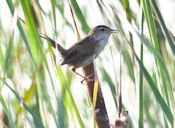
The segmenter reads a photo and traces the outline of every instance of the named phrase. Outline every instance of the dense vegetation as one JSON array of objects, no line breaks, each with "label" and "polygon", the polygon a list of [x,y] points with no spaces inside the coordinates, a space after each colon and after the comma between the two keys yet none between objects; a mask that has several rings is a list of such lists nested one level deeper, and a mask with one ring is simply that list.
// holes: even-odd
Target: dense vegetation
[{"label": "dense vegetation", "polygon": [[[169,13],[168,17],[163,16],[163,11],[160,7],[162,0],[135,0],[131,1],[127,0],[107,0],[82,0],[52,0],[48,1],[42,0],[2,0],[0,3],[0,93],[0,127],[5,126],[10,128],[31,127],[44,128],[42,127],[75,128],[86,128],[95,126],[95,121],[93,118],[92,106],[86,93],[86,86],[80,83],[81,79],[69,70],[68,67],[59,67],[57,52],[52,49],[51,46],[47,45],[46,40],[41,39],[39,35],[43,33],[47,35],[65,47],[68,47],[84,36],[87,35],[91,28],[100,24],[104,24],[119,31],[118,34],[113,35],[108,46],[96,61],[95,64],[106,105],[111,125],[117,119],[118,109],[118,105],[122,103],[123,110],[128,110],[132,127],[136,128],[151,127],[173,128],[175,108],[175,58],[175,46],[173,38],[172,28],[166,26],[170,26],[169,17],[173,17],[173,13]],[[122,102],[118,102],[119,86],[121,86]],[[167,0],[167,2],[174,4],[171,0]],[[77,31],[75,28],[75,22],[77,25]],[[70,12],[72,7],[73,15]],[[166,8],[169,8],[167,3]]]}]

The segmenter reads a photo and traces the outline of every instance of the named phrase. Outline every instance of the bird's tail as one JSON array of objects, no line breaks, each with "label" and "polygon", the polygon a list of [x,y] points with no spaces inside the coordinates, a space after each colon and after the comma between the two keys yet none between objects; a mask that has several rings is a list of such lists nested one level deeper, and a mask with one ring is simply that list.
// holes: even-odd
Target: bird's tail
[{"label": "bird's tail", "polygon": [[[57,49],[58,49],[59,53],[60,51],[61,56],[63,56],[63,58],[66,54],[66,49],[65,49],[60,45],[57,43],[52,39],[46,35],[44,34],[40,34],[40,37],[45,39],[49,42],[51,46]],[[57,45],[57,46],[56,47],[56,45]]]}]

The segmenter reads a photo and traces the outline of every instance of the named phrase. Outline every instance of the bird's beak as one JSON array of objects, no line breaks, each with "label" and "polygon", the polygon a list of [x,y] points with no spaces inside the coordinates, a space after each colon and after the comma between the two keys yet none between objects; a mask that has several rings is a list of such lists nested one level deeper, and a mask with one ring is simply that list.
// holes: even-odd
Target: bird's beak
[{"label": "bird's beak", "polygon": [[111,29],[111,33],[117,33],[118,31],[119,30]]}]

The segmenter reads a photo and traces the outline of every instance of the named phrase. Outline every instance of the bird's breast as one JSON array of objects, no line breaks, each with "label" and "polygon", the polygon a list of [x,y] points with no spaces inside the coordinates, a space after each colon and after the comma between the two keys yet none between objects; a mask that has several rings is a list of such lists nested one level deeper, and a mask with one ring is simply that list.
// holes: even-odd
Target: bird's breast
[{"label": "bird's breast", "polygon": [[102,39],[104,40],[97,41],[96,48],[95,47],[95,52],[97,56],[102,52],[100,51],[104,51],[103,50],[106,45],[108,40],[106,39]]}]

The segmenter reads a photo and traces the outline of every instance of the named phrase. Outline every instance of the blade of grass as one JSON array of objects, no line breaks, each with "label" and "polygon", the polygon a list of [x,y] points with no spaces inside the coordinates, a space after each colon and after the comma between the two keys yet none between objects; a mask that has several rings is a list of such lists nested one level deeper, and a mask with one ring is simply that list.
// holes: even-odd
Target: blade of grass
[{"label": "blade of grass", "polygon": [[[144,90],[143,83],[143,73],[139,64],[139,125],[138,123],[139,128],[144,128],[144,92],[143,88]],[[144,22],[144,18],[143,11],[141,11],[141,20],[140,29],[140,33],[143,37],[143,30]],[[141,45],[140,54],[140,60],[142,64],[143,62],[143,43],[139,44]]]},{"label": "blade of grass", "polygon": [[56,7],[55,9],[56,5],[56,0],[51,0],[52,11],[53,15],[54,23],[55,30],[57,28],[56,23]]},{"label": "blade of grass", "polygon": [[0,102],[2,106],[2,107],[6,114],[8,118],[9,124],[9,128],[15,128],[15,125],[12,119],[12,116],[10,110],[7,106],[5,101],[1,95],[0,96]]},{"label": "blade of grass", "polygon": [[113,99],[115,104],[116,109],[117,107],[117,103],[116,94],[116,90],[115,85],[112,80],[110,76],[106,71],[102,65],[100,67],[100,71],[104,81],[109,85],[110,90],[112,94]]},{"label": "blade of grass", "polygon": [[[169,82],[170,83],[169,75],[167,69],[165,65],[165,63],[162,57],[158,51],[151,45],[150,44],[149,42],[148,44],[149,41],[146,37],[139,34],[139,32],[132,27],[130,23],[126,20],[125,19],[121,14],[116,15],[120,17],[118,18],[123,21],[122,22],[130,31],[131,32],[138,37],[139,37],[142,43],[145,44],[145,45],[148,49],[149,50],[154,53],[154,54],[159,61],[160,65],[164,68],[161,69],[165,71],[164,72],[168,77],[167,79]],[[156,98],[160,105],[163,111],[171,124],[172,124],[173,120],[172,115],[170,108],[169,108],[164,100],[160,94],[161,93],[157,90],[156,86],[152,88],[151,88],[153,92],[156,97]],[[148,82],[152,83],[154,81],[149,82],[151,81]],[[160,100],[159,97],[159,96],[161,96]],[[111,8],[113,9],[112,5]],[[153,84],[148,84],[151,85]],[[163,106],[165,105],[166,107]],[[149,80],[148,78],[147,80]],[[168,111],[168,115],[167,113]],[[114,12],[115,14],[115,11]]]},{"label": "blade of grass", "polygon": [[[30,108],[31,107],[28,107],[24,102],[24,108],[30,113],[32,117],[34,122],[35,122],[37,128],[44,128],[44,126],[41,121],[40,119],[39,121],[39,119],[33,112]],[[9,83],[5,83],[8,88],[12,91],[16,98],[19,102],[20,105],[21,99],[20,97],[19,94],[16,94],[18,93],[7,84]]]},{"label": "blade of grass", "polygon": [[[44,109],[42,100],[46,100],[48,105],[50,109],[51,107],[51,112],[54,119],[55,123],[57,127],[59,126],[57,120],[57,118],[52,105],[47,90],[45,86],[41,86],[42,84],[42,75],[43,77],[42,71],[39,70],[42,69],[43,65],[42,67],[43,61],[46,66],[46,68],[49,74],[50,79],[51,77],[52,86],[53,84],[53,83],[49,70],[47,62],[41,45],[41,41],[38,34],[37,29],[37,27],[35,25],[34,20],[32,15],[30,6],[27,5],[29,5],[29,1],[21,1],[22,8],[26,19],[27,31],[29,41],[32,52],[33,57],[34,55],[35,66],[37,73],[36,71],[37,86],[37,90],[40,97],[39,100],[41,100],[41,102],[39,102]],[[45,98],[43,96],[44,94]]]},{"label": "blade of grass", "polygon": [[64,106],[63,101],[64,103],[63,99],[64,101],[64,96],[63,98],[62,94],[60,94],[57,101],[58,102],[57,107],[58,105],[58,116],[59,128],[65,128],[65,124],[66,116],[64,109],[65,109]]},{"label": "blade of grass", "polygon": [[68,86],[64,77],[64,75],[60,67],[61,66],[58,66],[56,72],[57,70],[57,73],[59,77],[61,84],[60,83],[61,87],[61,91],[62,93],[66,91],[68,93],[66,93],[70,99],[71,103],[70,102],[71,105],[68,106],[70,107],[71,106],[72,107],[76,116],[78,122],[81,128],[85,128],[85,126],[82,120],[79,112],[73,97],[69,87]]},{"label": "blade of grass", "polygon": [[[135,80],[133,64],[132,59],[134,57],[130,57],[130,53],[126,50],[122,52],[122,53],[124,60],[125,64],[127,65],[129,74],[131,78],[133,81],[134,82]],[[120,32],[127,41],[128,41],[126,38],[123,28],[121,27],[122,25],[118,17],[115,12],[114,8],[111,4],[110,7],[111,7],[114,14],[114,18],[115,24]],[[110,13],[111,17],[113,18],[112,14],[110,12],[107,8],[105,4],[102,2],[103,7],[104,6],[108,13]],[[115,45],[118,50],[122,49],[121,48],[121,46],[117,43]],[[132,44],[133,41],[131,40],[133,40],[131,35],[130,36],[130,40]],[[115,42],[121,42],[118,40],[117,41],[115,37],[114,40],[115,38]]]},{"label": "blade of grass", "polygon": [[87,33],[89,32],[90,28],[85,19],[78,4],[76,0],[70,0],[72,5],[74,9],[74,11],[81,24],[81,27],[84,32]]},{"label": "blade of grass", "polygon": [[169,30],[168,30],[162,17],[158,7],[156,1],[152,0],[150,0],[151,3],[155,13],[157,15],[158,21],[162,28],[163,33],[164,31],[165,36],[167,39],[170,47],[174,55],[175,55],[175,47],[174,42],[169,32]]},{"label": "blade of grass", "polygon": [[1,46],[2,44],[1,42],[0,47],[0,62],[2,70],[4,67],[5,58],[4,58]]},{"label": "blade of grass", "polygon": [[93,96],[93,100],[92,104],[93,110],[95,110],[97,98],[98,91],[98,87],[99,83],[98,85],[98,80],[95,80],[94,85]]},{"label": "blade of grass", "polygon": [[30,5],[29,7],[28,5],[30,4],[29,1],[24,1],[22,0],[21,3],[24,15],[25,15],[26,23],[27,32],[27,36],[29,40],[29,46],[31,47],[31,51],[34,58],[35,63],[38,63],[40,59],[41,47],[41,41],[38,35],[34,21],[31,11]]},{"label": "blade of grass", "polygon": [[[170,105],[170,95],[169,97],[168,92],[171,92],[171,82],[166,80],[168,79],[169,81],[169,76],[168,72],[165,76],[165,73],[164,73],[162,65],[161,65],[159,60],[155,57],[156,67],[156,75],[158,86],[158,87],[162,89],[161,90],[159,89],[163,95],[166,99],[167,104]],[[148,27],[150,35],[151,41],[153,42],[153,46],[159,51],[160,51],[160,45],[159,40],[157,36],[157,32],[155,23],[152,17],[153,13],[153,10],[152,9],[149,1],[142,0],[144,14],[146,18],[148,25]],[[166,67],[165,63],[164,62],[164,67]],[[162,85],[161,83],[162,81]],[[166,122],[165,123],[166,125]]]},{"label": "blade of grass", "polygon": [[8,70],[9,68],[11,63],[9,62],[11,59],[12,52],[13,48],[13,44],[14,32],[12,32],[12,35],[10,37],[7,48],[5,55],[5,59],[4,68],[4,75]]},{"label": "blade of grass", "polygon": [[66,16],[65,18],[64,6],[65,6],[63,1],[61,1],[56,5],[59,11],[59,12],[61,15],[66,24],[66,25],[70,27],[72,31],[74,30],[72,25],[71,24],[69,20],[67,20]]},{"label": "blade of grass", "polygon": [[[141,42],[142,43],[147,47],[149,51],[153,53],[155,57],[158,61],[162,68],[161,69],[165,74],[168,85],[166,86],[171,86],[171,84],[169,74],[164,60],[159,51],[156,49],[151,45],[149,40],[143,35],[143,36],[138,33],[140,32],[137,32],[137,30],[133,28],[131,24],[123,18],[124,17],[120,14],[116,15],[118,14],[115,15],[120,17],[118,18],[123,21],[123,23],[122,21],[123,25],[125,25],[130,31],[131,32],[136,36],[139,38],[140,38]],[[115,14],[115,11],[113,7],[111,5],[111,7]],[[165,80],[164,78],[163,80]]]},{"label": "blade of grass", "polygon": [[75,19],[73,10],[71,5],[69,1],[69,7],[73,21],[76,32],[77,36],[77,40],[79,41],[81,39],[80,34],[78,30],[78,29]]},{"label": "blade of grass", "polygon": [[133,52],[138,63],[139,63],[140,67],[141,71],[142,69],[143,75],[144,75],[146,79],[149,84],[150,87],[153,92],[154,95],[156,99],[159,103],[162,108],[162,110],[168,119],[171,124],[173,124],[173,116],[170,109],[161,95],[158,89],[157,88],[157,87],[154,83],[151,77],[141,61],[139,59],[135,52]]},{"label": "blade of grass", "polygon": [[[33,55],[32,55],[28,40],[27,39],[27,38],[21,24],[19,20],[18,18],[17,22],[17,26],[23,39],[26,46],[33,61]],[[14,10],[15,10],[12,0],[6,0],[8,6],[10,10],[12,15],[14,14]]]}]

